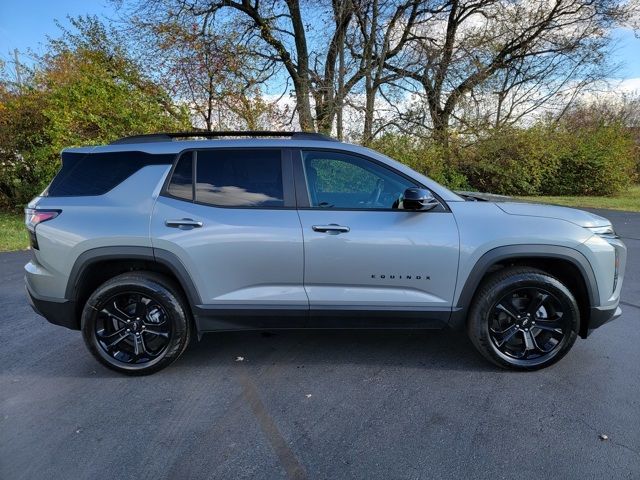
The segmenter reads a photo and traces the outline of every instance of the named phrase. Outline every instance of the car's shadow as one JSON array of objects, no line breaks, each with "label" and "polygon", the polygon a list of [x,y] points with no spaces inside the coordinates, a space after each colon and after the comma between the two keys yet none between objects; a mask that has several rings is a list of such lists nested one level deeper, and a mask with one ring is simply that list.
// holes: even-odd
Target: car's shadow
[{"label": "car's shadow", "polygon": [[463,332],[439,331],[340,331],[326,330],[321,331],[230,332],[203,335],[201,341],[195,341],[173,368],[191,368],[198,365],[206,365],[212,362],[229,362],[242,361],[253,366],[276,365],[364,365],[409,366],[441,370],[469,370],[484,371],[496,369],[477,353]]}]

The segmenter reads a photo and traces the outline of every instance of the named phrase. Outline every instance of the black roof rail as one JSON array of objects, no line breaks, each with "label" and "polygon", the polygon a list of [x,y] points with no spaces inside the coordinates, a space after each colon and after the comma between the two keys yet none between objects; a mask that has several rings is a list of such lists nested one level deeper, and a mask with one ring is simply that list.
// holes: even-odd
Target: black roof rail
[{"label": "black roof rail", "polygon": [[110,143],[110,145],[140,143],[165,142],[180,138],[200,137],[209,138],[236,137],[289,137],[293,139],[333,141],[338,141],[329,136],[320,133],[293,131],[286,132],[276,131],[186,131],[184,132],[160,133],[130,136],[121,138]]}]

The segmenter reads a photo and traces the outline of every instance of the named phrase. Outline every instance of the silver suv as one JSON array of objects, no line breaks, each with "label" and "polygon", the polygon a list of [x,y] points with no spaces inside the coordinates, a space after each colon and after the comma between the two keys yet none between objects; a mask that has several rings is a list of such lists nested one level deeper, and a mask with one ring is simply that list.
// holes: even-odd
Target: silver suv
[{"label": "silver suv", "polygon": [[28,296],[34,309],[52,323],[81,331],[91,353],[107,367],[129,374],[148,374],[169,365],[183,353],[192,336],[214,331],[297,328],[334,329],[374,328],[379,329],[465,328],[480,353],[500,367],[529,370],[545,367],[564,357],[576,340],[620,314],[619,301],[627,250],[605,218],[570,208],[519,203],[495,203],[459,195],[411,169],[372,150],[315,134],[260,132],[186,133],[127,137],[105,146],[67,149],[62,154],[62,168],[45,192],[30,203],[25,214],[34,257],[25,267]]}]

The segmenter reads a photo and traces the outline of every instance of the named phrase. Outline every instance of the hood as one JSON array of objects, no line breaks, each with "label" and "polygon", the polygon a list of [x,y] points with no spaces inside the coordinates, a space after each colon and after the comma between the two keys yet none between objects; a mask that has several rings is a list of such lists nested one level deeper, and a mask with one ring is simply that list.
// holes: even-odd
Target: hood
[{"label": "hood", "polygon": [[551,218],[564,220],[575,224],[582,227],[591,227],[608,226],[612,223],[607,219],[589,212],[571,208],[558,206],[529,203],[501,202],[497,202],[494,204],[506,213],[511,215],[528,216]]}]

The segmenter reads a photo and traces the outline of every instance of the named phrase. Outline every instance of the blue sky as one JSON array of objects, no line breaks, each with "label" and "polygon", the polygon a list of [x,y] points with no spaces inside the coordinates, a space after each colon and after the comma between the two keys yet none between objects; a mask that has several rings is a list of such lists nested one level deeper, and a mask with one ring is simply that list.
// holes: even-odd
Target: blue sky
[{"label": "blue sky", "polygon": [[66,25],[66,15],[75,16],[85,14],[104,14],[109,15],[113,13],[113,7],[106,2],[98,0],[0,0],[0,56],[4,59],[8,59],[16,47],[21,53],[30,48],[37,52],[41,50],[38,46],[45,42],[47,35],[56,37],[59,31],[55,23],[56,19]]},{"label": "blue sky", "polygon": [[[53,20],[57,19],[65,25],[67,15],[93,14],[113,16],[113,6],[105,1],[98,0],[0,0],[0,58],[7,60],[16,48],[21,52],[26,52],[29,48],[39,52],[47,35],[57,36],[58,30]],[[616,76],[622,79],[640,79],[640,39],[636,39],[632,31],[619,29],[614,32],[614,37],[618,45],[615,54],[614,62],[621,64],[621,68]]]}]

